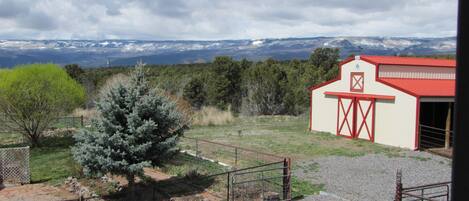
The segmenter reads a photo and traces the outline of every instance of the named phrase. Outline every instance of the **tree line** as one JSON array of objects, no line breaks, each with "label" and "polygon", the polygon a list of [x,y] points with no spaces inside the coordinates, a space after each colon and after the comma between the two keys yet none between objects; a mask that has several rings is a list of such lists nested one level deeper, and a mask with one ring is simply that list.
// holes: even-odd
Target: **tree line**
[{"label": "tree line", "polygon": [[[168,93],[183,98],[189,102],[195,110],[205,106],[214,106],[223,110],[232,110],[235,114],[256,115],[274,115],[283,114],[296,115],[306,112],[309,103],[309,99],[307,87],[333,78],[338,74],[339,48],[318,48],[311,53],[309,59],[284,61],[269,59],[262,61],[235,60],[227,56],[217,56],[211,63],[197,64],[153,65],[147,65],[147,75],[150,85],[164,90]],[[90,69],[82,69],[77,65],[65,65],[65,70],[75,79],[84,85],[88,95],[87,107],[93,107],[94,98],[97,92],[107,79],[118,74],[128,74],[132,68],[124,67],[117,67]]]}]

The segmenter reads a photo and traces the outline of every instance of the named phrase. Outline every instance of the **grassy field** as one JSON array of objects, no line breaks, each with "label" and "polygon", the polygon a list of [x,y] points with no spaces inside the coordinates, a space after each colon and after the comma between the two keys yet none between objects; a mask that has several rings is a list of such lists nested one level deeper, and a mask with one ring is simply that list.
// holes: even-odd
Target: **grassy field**
[{"label": "grassy field", "polygon": [[362,140],[352,140],[336,136],[329,133],[313,133],[308,131],[308,121],[306,117],[302,116],[298,117],[288,116],[263,116],[259,117],[240,117],[235,119],[233,123],[217,126],[193,126],[184,136],[205,139],[217,142],[249,148],[279,155],[292,157],[295,161],[323,156],[335,155],[355,157],[371,153],[382,153],[392,155],[399,153],[399,149],[372,143]]},{"label": "grassy field", "polygon": [[[186,132],[187,137],[199,138],[222,143],[243,147],[274,154],[291,157],[294,162],[294,168],[300,168],[315,172],[316,167],[301,167],[295,162],[313,159],[317,157],[334,155],[354,157],[372,153],[384,153],[392,156],[398,154],[399,149],[371,143],[360,140],[351,140],[325,133],[312,133],[307,131],[308,125],[306,117],[279,116],[263,116],[259,117],[238,117],[231,123],[225,125],[211,126],[195,126]],[[73,138],[69,137],[48,137],[43,140],[43,147],[31,149],[31,158],[30,162],[32,183],[45,182],[53,185],[61,183],[67,176],[75,176],[79,175],[79,169],[71,156],[70,148],[73,144]],[[179,178],[190,176],[195,173],[199,175],[207,175],[223,171],[226,168],[217,164],[185,155],[182,155],[160,169],[161,171]],[[315,184],[304,181],[299,178],[292,177],[292,185],[294,195],[307,195],[319,192],[324,186],[319,183]],[[18,146],[22,140],[21,134],[15,133],[0,133],[0,146]],[[232,150],[214,150],[214,160],[229,159],[227,163],[232,164],[234,159]],[[243,156],[246,161],[264,163],[252,154],[248,154]],[[215,191],[223,191],[223,185],[214,185],[209,188]],[[184,138],[181,143],[183,148],[191,143]],[[215,148],[210,146],[200,146],[199,150]],[[237,158],[239,164],[243,162],[243,157]]]}]

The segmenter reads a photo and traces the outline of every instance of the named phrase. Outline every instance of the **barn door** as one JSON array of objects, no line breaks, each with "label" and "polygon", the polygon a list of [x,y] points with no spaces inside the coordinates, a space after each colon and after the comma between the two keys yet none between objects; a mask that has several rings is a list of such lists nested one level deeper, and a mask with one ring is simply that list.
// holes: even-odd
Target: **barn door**
[{"label": "barn door", "polygon": [[338,106],[337,131],[337,135],[341,135],[346,137],[353,138],[354,134],[353,130],[354,120],[354,108],[355,98],[352,98],[338,97]]},{"label": "barn door", "polygon": [[337,135],[344,136],[350,138],[357,138],[369,140],[374,142],[374,127],[375,99],[355,98],[338,97]]},{"label": "barn door", "polygon": [[374,123],[375,103],[375,99],[361,99],[357,98],[355,102],[356,106],[356,116],[354,138],[366,139],[367,140],[374,141]]}]

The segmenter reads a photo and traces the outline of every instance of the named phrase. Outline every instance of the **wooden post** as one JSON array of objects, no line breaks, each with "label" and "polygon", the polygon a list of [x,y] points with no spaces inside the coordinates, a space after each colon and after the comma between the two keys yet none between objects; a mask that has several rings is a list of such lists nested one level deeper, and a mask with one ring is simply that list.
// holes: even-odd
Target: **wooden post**
[{"label": "wooden post", "polygon": [[445,149],[449,149],[450,148],[450,144],[451,124],[451,115],[452,103],[448,103],[448,110],[446,119],[445,136]]},{"label": "wooden post", "polygon": [[291,160],[290,158],[286,158],[284,159],[283,170],[283,200],[291,200],[291,171],[290,173],[291,167]]},{"label": "wooden post", "polygon": [[230,182],[231,184],[230,176],[230,172],[228,172],[227,177],[227,191],[226,193],[227,199],[225,200],[229,201],[230,199],[230,186],[231,188]]},{"label": "wooden post", "polygon": [[237,169],[238,157],[238,149],[239,148],[235,147],[235,163],[234,168]]},{"label": "wooden post", "polygon": [[396,178],[396,186],[395,199],[393,200],[398,201],[402,201],[402,187],[403,189],[402,182],[402,173],[400,169],[398,171],[397,169]]}]

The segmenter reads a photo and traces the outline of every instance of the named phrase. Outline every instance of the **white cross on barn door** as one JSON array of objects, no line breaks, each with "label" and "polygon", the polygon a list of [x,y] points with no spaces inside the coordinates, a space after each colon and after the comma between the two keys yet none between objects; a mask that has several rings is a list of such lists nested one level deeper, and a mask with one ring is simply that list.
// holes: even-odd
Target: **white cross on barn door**
[{"label": "white cross on barn door", "polygon": [[351,72],[350,81],[350,91],[353,92],[363,92],[364,90],[364,73],[362,72]]}]

